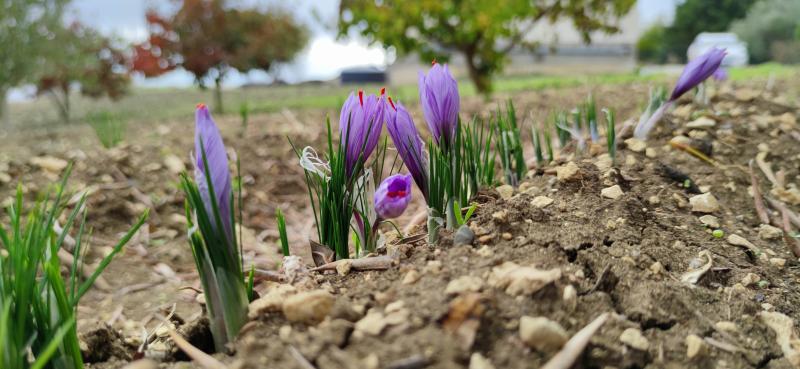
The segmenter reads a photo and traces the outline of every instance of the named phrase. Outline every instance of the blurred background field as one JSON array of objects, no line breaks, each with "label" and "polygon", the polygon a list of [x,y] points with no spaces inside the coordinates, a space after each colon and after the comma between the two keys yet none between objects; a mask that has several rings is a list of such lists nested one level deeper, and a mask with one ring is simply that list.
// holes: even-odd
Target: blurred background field
[{"label": "blurred background field", "polygon": [[[130,93],[118,100],[87,98],[74,91],[72,98],[73,120],[67,124],[60,123],[57,111],[49,99],[42,97],[12,104],[9,110],[11,128],[15,130],[49,130],[72,129],[77,125],[89,124],[85,116],[100,113],[109,113],[120,119],[139,125],[153,124],[178,119],[190,123],[196,103],[212,101],[213,91],[194,88],[140,88],[132,88]],[[330,83],[310,83],[295,85],[239,87],[225,90],[225,100],[230,109],[229,114],[234,115],[241,104],[246,103],[252,113],[279,112],[284,109],[326,109],[334,120],[341,104],[354,87]],[[574,71],[550,75],[501,76],[497,78],[495,92],[501,97],[515,92],[585,86],[608,85],[620,85],[634,83],[666,84],[676,76],[676,70],[662,67],[647,68],[646,74],[641,71],[626,73],[580,74]],[[731,69],[730,76],[733,81],[760,79],[766,83],[770,78],[777,79],[797,78],[800,74],[800,67],[773,63]],[[387,88],[396,100],[415,104],[418,98],[416,84],[394,85],[390,83]],[[463,80],[460,86],[462,96],[474,96],[478,93],[468,80]],[[380,84],[367,84],[358,87],[377,91],[386,85]]]}]

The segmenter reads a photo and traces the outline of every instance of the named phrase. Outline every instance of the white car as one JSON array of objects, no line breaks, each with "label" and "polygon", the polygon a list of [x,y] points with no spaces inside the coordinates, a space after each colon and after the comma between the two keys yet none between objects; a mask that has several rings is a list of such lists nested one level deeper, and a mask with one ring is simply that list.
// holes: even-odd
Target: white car
[{"label": "white car", "polygon": [[697,35],[687,51],[687,58],[691,60],[701,55],[713,47],[722,48],[726,49],[726,55],[721,65],[728,67],[733,67],[744,66],[748,64],[749,56],[746,43],[742,42],[734,33],[716,33],[704,32]]}]

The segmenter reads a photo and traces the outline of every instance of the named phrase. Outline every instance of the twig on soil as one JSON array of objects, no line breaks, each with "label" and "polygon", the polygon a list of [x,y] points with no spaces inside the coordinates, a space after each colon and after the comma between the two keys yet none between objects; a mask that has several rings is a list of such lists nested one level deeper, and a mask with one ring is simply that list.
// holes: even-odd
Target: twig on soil
[{"label": "twig on soil", "polygon": [[394,260],[392,257],[385,255],[386,256],[381,256],[356,259],[343,259],[328,263],[309,270],[310,271],[319,271],[336,270],[337,266],[345,262],[350,262],[353,270],[361,271],[368,270],[385,270],[392,266]]},{"label": "twig on soil", "polygon": [[290,345],[288,350],[291,356],[297,361],[299,365],[305,369],[317,369],[298,351],[294,346]]},{"label": "twig on soil", "polygon": [[754,172],[753,167],[753,162],[752,159],[749,163],[749,173],[753,190],[754,205],[759,218],[762,224],[770,224],[769,216],[764,204],[759,186],[758,180]]},{"label": "twig on soil", "polygon": [[782,225],[784,232],[783,237],[786,245],[795,257],[800,257],[800,245],[797,240],[791,236],[791,227],[789,218],[788,209],[784,206],[780,208],[781,212],[782,220]]},{"label": "twig on soil", "polygon": [[264,281],[281,282],[285,282],[287,277],[275,271],[260,269],[255,269],[255,273],[254,277],[256,282]]},{"label": "twig on soil", "polygon": [[683,144],[676,142],[670,141],[669,144],[673,147],[682,150],[699,159],[715,167],[719,166],[718,162],[704,154],[698,150],[688,145]]},{"label": "twig on soil", "polygon": [[605,323],[609,316],[609,313],[603,313],[594,320],[579,331],[565,344],[563,348],[544,365],[541,369],[566,369],[570,368],[582,353],[592,337],[601,326]]},{"label": "twig on soil", "polygon": [[582,295],[586,295],[591,293],[598,289],[609,270],[611,265],[610,263],[604,267],[597,279],[594,285],[588,290],[581,293],[579,294]]},{"label": "twig on soil", "polygon": [[228,368],[224,364],[191,344],[173,330],[169,330],[168,333],[176,345],[194,361],[200,366],[207,369],[224,369]]},{"label": "twig on soil", "polygon": [[782,214],[784,209],[789,219],[795,226],[800,228],[800,216],[789,209],[781,202],[768,197],[766,198],[770,205],[778,209]]},{"label": "twig on soil", "polygon": [[757,154],[755,160],[756,163],[767,179],[776,187],[777,181],[773,172],[768,163],[766,163],[764,159],[766,158],[767,153],[762,151]]},{"label": "twig on soil", "polygon": [[398,360],[389,364],[386,369],[417,369],[426,367],[429,363],[429,360],[425,357],[418,354],[405,359]]},{"label": "twig on soil", "polygon": [[[74,265],[74,259],[73,255],[64,249],[58,249],[58,256],[63,265]],[[93,285],[100,290],[105,291],[111,290],[111,286],[102,276],[98,276]],[[89,265],[85,264],[80,269],[83,277],[88,279],[94,274],[95,268]]]},{"label": "twig on soil", "polygon": [[[146,348],[150,341],[154,339],[157,331],[166,323],[168,323],[174,314],[176,310],[177,305],[173,303],[171,310],[168,315],[164,318],[162,318],[160,323],[149,333],[145,332],[145,336],[142,342],[137,351],[137,352],[142,353]],[[151,318],[146,319],[149,321]]]},{"label": "twig on soil", "polygon": [[155,281],[136,284],[127,286],[120,289],[115,292],[115,295],[120,296],[126,295],[130,293],[134,293],[140,291],[145,290],[165,282],[165,278],[160,278]]},{"label": "twig on soil", "polygon": [[710,345],[727,352],[733,353],[737,353],[741,352],[741,349],[729,343],[722,341],[716,340],[710,337],[704,337],[704,341]]}]

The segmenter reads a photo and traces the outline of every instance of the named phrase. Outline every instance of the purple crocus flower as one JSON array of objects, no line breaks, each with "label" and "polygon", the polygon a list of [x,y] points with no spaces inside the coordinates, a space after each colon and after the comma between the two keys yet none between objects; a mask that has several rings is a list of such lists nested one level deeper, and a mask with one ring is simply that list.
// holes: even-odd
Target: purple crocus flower
[{"label": "purple crocus flower", "polygon": [[633,135],[639,139],[644,140],[655,125],[661,118],[666,110],[670,108],[678,98],[710,77],[718,70],[726,54],[725,49],[721,49],[714,47],[702,55],[692,60],[687,64],[677,82],[668,101],[655,111],[651,117],[643,124],[637,125]]},{"label": "purple crocus flower", "polygon": [[366,161],[378,144],[384,123],[385,105],[383,89],[380,97],[371,94],[365,98],[363,93],[360,89],[357,95],[352,93],[342,106],[339,123],[342,143],[347,145],[345,154],[347,176],[351,175],[358,160]]},{"label": "purple crocus flower", "polygon": [[411,116],[405,107],[401,103],[394,104],[391,98],[388,98],[387,119],[387,129],[401,158],[426,200],[428,195],[427,187],[428,179],[428,171],[424,149],[424,144],[415,124]]},{"label": "purple crocus flower", "polygon": [[[231,208],[231,199],[232,187],[226,150],[219,130],[211,116],[205,104],[197,104],[196,117],[195,154],[196,158],[195,169],[195,178],[205,205],[206,210],[213,222],[214,218],[213,208],[207,182],[206,176],[210,175],[214,193],[213,195],[219,210],[220,218],[229,241],[232,241]],[[206,173],[203,157],[203,150],[205,150],[205,157],[209,173]],[[216,227],[216,223],[211,225]]]},{"label": "purple crocus flower", "polygon": [[398,217],[405,211],[411,199],[411,190],[412,176],[408,174],[395,174],[384,179],[376,190],[374,197],[374,206],[379,219],[390,219]]},{"label": "purple crocus flower", "polygon": [[727,69],[721,67],[716,70],[712,76],[715,81],[722,82],[727,80],[729,76],[728,73]]},{"label": "purple crocus flower", "polygon": [[692,60],[687,64],[678,80],[669,100],[673,101],[678,99],[681,96],[701,83],[714,74],[715,71],[720,67],[721,63],[724,58],[726,53],[724,49],[713,47],[702,55]]},{"label": "purple crocus flower", "polygon": [[443,66],[435,62],[426,76],[421,70],[419,76],[419,90],[420,102],[426,122],[436,143],[448,147],[454,142],[458,123],[460,104],[460,100],[457,83],[451,74],[447,65]]}]

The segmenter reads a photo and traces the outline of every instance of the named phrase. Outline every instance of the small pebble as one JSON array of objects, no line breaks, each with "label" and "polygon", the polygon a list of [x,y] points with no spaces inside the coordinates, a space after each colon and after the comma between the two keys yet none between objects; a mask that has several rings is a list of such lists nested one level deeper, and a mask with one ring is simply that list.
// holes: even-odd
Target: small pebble
[{"label": "small pebble", "polygon": [[475,234],[470,227],[466,225],[461,225],[463,226],[459,227],[454,236],[454,245],[470,245],[474,242]]},{"label": "small pebble", "polygon": [[417,282],[420,278],[420,274],[417,270],[413,269],[406,273],[403,279],[402,284],[407,285],[413,284]]},{"label": "small pebble", "polygon": [[687,346],[687,358],[692,359],[696,357],[700,356],[704,354],[706,350],[706,345],[702,338],[696,335],[692,334],[687,336],[685,341]]},{"label": "small pebble", "polygon": [[700,222],[705,225],[711,228],[719,228],[720,226],[718,219],[718,218],[712,215],[704,215],[700,217],[699,218]]},{"label": "small pebble", "polygon": [[624,193],[620,187],[619,185],[613,185],[615,186],[608,187],[601,190],[601,195],[604,197],[611,199],[617,199],[623,195]]},{"label": "small pebble", "polygon": [[568,336],[565,330],[556,322],[543,317],[536,317],[524,316],[520,318],[519,331],[520,337],[525,344],[539,351],[548,352],[553,352],[561,348],[568,340]]},{"label": "small pebble", "polygon": [[506,233],[502,233],[501,237],[505,240],[511,240],[513,237],[511,233],[505,232]]},{"label": "small pebble", "polygon": [[619,338],[620,341],[629,346],[638,350],[645,351],[649,348],[649,341],[644,337],[639,329],[635,328],[628,328],[622,332]]}]

